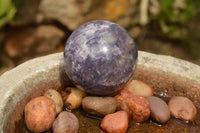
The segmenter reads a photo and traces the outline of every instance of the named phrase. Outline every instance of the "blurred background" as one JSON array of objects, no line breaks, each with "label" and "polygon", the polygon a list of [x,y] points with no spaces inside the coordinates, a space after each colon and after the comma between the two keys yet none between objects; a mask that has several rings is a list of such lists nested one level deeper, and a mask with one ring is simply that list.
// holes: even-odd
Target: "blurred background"
[{"label": "blurred background", "polygon": [[134,38],[139,50],[147,51],[152,53],[169,55],[192,62],[196,64],[200,65],[200,0],[0,0],[0,75],[6,71],[22,63],[27,60],[52,53],[64,51],[65,42],[71,33],[82,24],[88,21],[101,19],[115,22],[127,29]]}]

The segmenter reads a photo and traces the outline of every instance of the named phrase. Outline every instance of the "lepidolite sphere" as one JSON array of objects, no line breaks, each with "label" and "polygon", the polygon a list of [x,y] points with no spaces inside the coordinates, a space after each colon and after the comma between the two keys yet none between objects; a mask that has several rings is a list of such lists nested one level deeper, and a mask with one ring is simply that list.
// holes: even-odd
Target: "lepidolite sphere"
[{"label": "lepidolite sphere", "polygon": [[108,21],[99,20],[95,21],[92,21],[84,24],[74,31],[68,39],[65,48],[64,52],[65,70],[68,76],[77,87],[82,88],[88,93],[92,95],[113,95],[121,89],[134,73],[138,52],[133,39],[129,33],[123,28],[117,24]]}]

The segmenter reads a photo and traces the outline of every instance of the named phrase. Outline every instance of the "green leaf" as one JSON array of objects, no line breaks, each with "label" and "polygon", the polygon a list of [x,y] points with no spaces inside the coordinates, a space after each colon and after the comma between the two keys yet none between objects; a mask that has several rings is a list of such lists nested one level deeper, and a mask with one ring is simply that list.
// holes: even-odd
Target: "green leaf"
[{"label": "green leaf", "polygon": [[7,12],[8,8],[11,3],[11,1],[9,0],[0,0],[0,16],[2,16]]},{"label": "green leaf", "polygon": [[7,11],[5,15],[4,13],[4,15],[0,17],[0,28],[2,28],[5,24],[11,20],[12,20],[12,19],[14,16],[17,10],[13,4],[11,2],[10,4],[7,8]]}]

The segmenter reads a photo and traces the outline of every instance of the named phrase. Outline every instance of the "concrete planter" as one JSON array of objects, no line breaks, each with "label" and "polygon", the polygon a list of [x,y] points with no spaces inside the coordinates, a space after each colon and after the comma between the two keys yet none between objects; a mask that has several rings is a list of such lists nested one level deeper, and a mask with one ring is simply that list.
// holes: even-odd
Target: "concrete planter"
[{"label": "concrete planter", "polygon": [[[51,88],[56,89],[69,85],[70,83],[69,79],[66,77],[63,66],[64,65],[63,58],[63,53],[58,53],[50,55],[33,59],[24,63],[9,71],[3,74],[0,78],[0,133],[10,133],[15,132],[15,123],[22,118],[23,110],[26,103],[31,99],[38,96],[43,94],[44,91]],[[138,61],[137,67],[133,78],[139,79],[144,81],[150,84],[154,88],[157,95],[169,97],[173,95],[182,95],[186,96],[191,99],[195,103],[197,107],[200,107],[200,66],[172,57],[168,56],[158,55],[152,54],[145,52],[140,51]]]}]

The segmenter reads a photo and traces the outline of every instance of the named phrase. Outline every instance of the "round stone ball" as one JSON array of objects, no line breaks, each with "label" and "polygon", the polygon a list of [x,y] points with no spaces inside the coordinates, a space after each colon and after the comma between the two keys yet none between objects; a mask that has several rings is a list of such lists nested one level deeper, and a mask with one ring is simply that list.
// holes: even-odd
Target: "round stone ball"
[{"label": "round stone ball", "polygon": [[101,20],[97,20],[95,21],[91,21],[82,25],[71,34],[66,43],[64,54],[65,69],[66,73],[73,83],[79,88],[81,88],[91,95],[97,95],[101,96],[110,95],[114,95],[123,88],[123,87],[131,77],[133,74],[135,69],[138,53],[134,40],[128,32],[118,24],[112,22]]}]

